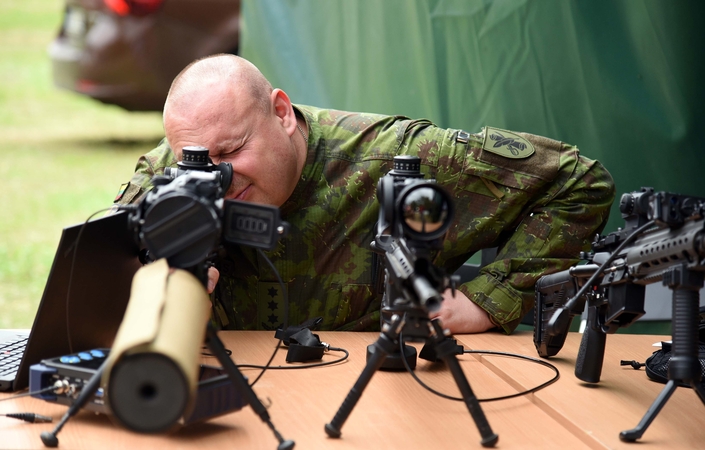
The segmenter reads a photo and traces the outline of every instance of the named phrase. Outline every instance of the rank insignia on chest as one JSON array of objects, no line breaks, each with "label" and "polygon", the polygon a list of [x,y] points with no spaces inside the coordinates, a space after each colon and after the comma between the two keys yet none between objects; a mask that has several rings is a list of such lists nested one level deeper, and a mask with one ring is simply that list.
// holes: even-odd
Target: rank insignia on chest
[{"label": "rank insignia on chest", "polygon": [[531,156],[535,151],[534,146],[526,139],[515,133],[486,126],[484,135],[483,150],[505,157],[515,159],[522,159]]},{"label": "rank insignia on chest", "polygon": [[260,327],[264,329],[274,330],[284,322],[284,296],[280,284],[276,282],[258,282],[257,320]]}]

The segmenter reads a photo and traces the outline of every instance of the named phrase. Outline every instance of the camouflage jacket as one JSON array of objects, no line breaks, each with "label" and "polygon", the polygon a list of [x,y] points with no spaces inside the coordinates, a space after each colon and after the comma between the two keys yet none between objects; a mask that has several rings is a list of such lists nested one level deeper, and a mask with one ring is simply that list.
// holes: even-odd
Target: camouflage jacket
[{"label": "camouflage jacket", "polygon": [[[612,178],[600,163],[580,156],[576,147],[542,137],[486,127],[477,134],[437,127],[427,120],[411,120],[404,117],[344,112],[297,105],[295,109],[308,123],[308,160],[293,194],[280,209],[291,230],[268,255],[284,281],[289,301],[288,324],[296,324],[312,317],[323,316],[322,330],[378,330],[381,300],[379,264],[369,246],[375,235],[378,215],[377,181],[391,169],[394,155],[418,155],[422,160],[422,171],[453,195],[456,214],[443,246],[433,262],[452,273],[482,248],[499,247],[495,261],[482,268],[479,276],[458,289],[489,313],[493,322],[509,334],[534,304],[534,285],[539,276],[575,265],[580,251],[589,249],[589,240],[604,227],[615,194]],[[284,297],[274,273],[254,249],[229,245],[226,257],[216,263],[222,275],[214,293],[214,320],[227,329],[273,329],[283,321]],[[177,162],[166,140],[155,149],[140,159],[131,182],[122,194],[119,203],[134,202],[151,187],[150,178]]]}]

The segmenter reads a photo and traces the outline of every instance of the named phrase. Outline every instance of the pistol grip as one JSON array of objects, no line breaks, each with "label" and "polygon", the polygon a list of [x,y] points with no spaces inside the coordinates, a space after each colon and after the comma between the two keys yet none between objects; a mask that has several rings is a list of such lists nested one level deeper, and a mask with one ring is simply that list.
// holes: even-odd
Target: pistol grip
[{"label": "pistol grip", "polygon": [[595,383],[599,382],[603,364],[606,338],[606,334],[594,328],[588,324],[583,334],[576,362],[575,371],[575,376],[581,380],[590,383]]}]

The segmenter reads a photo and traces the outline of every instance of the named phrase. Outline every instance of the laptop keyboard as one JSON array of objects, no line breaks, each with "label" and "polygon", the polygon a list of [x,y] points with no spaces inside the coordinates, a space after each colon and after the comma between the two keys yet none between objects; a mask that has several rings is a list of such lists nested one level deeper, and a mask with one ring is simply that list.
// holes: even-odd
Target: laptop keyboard
[{"label": "laptop keyboard", "polygon": [[7,341],[1,344],[0,345],[0,377],[13,377],[17,372],[29,337],[24,337],[16,340]]}]

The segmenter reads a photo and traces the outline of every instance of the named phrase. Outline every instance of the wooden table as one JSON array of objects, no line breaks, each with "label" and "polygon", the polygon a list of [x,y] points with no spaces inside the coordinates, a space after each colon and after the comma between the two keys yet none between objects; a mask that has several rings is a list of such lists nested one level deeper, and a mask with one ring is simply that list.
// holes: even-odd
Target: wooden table
[{"label": "wooden table", "polygon": [[[644,361],[656,349],[651,345],[664,337],[641,335],[612,335],[608,337],[601,382],[593,387],[581,382],[573,374],[581,334],[570,333],[561,352],[550,360],[560,371],[561,377],[556,383],[534,394],[501,401],[480,403],[493,430],[499,437],[497,448],[511,449],[594,448],[636,449],[655,448],[683,449],[702,448],[705,444],[705,406],[691,389],[679,387],[637,444],[619,441],[619,432],[637,425],[664,385],[649,380],[643,371],[618,364],[621,359]],[[352,333],[318,332],[321,339],[332,346],[348,349],[351,357],[342,364],[298,370],[269,370],[253,387],[258,396],[268,405],[272,422],[285,438],[295,440],[297,449],[351,449],[480,448],[480,435],[464,403],[439,398],[420,387],[408,373],[377,371],[344,425],[341,439],[328,438],[323,425],[330,422],[365,366],[366,346],[377,340],[379,333]],[[83,411],[68,422],[58,436],[60,448],[80,449],[111,448],[160,448],[181,449],[202,448],[275,449],[278,443],[271,431],[249,407],[202,423],[188,426],[168,435],[144,435],[125,430],[105,416]],[[479,399],[511,394],[546,382],[554,374],[550,369],[530,362],[499,356],[467,354],[458,358],[471,387]],[[52,430],[67,407],[29,397],[0,402],[0,413],[30,411],[54,417],[54,424],[36,424],[0,417],[0,448],[44,448],[38,434]],[[242,364],[265,364],[276,344],[272,332],[221,332],[221,336],[236,362]],[[457,336],[458,341],[467,349],[501,351],[536,357],[531,332],[518,332],[510,337],[494,333]],[[455,383],[445,365],[419,360],[417,374],[429,385],[451,395],[460,395]],[[275,357],[274,365],[285,365],[286,349]],[[243,373],[253,380],[260,371],[243,368]],[[338,354],[329,351],[323,360],[337,359]],[[205,363],[216,364],[216,359],[206,358]],[[0,400],[11,396],[3,393]]]}]

